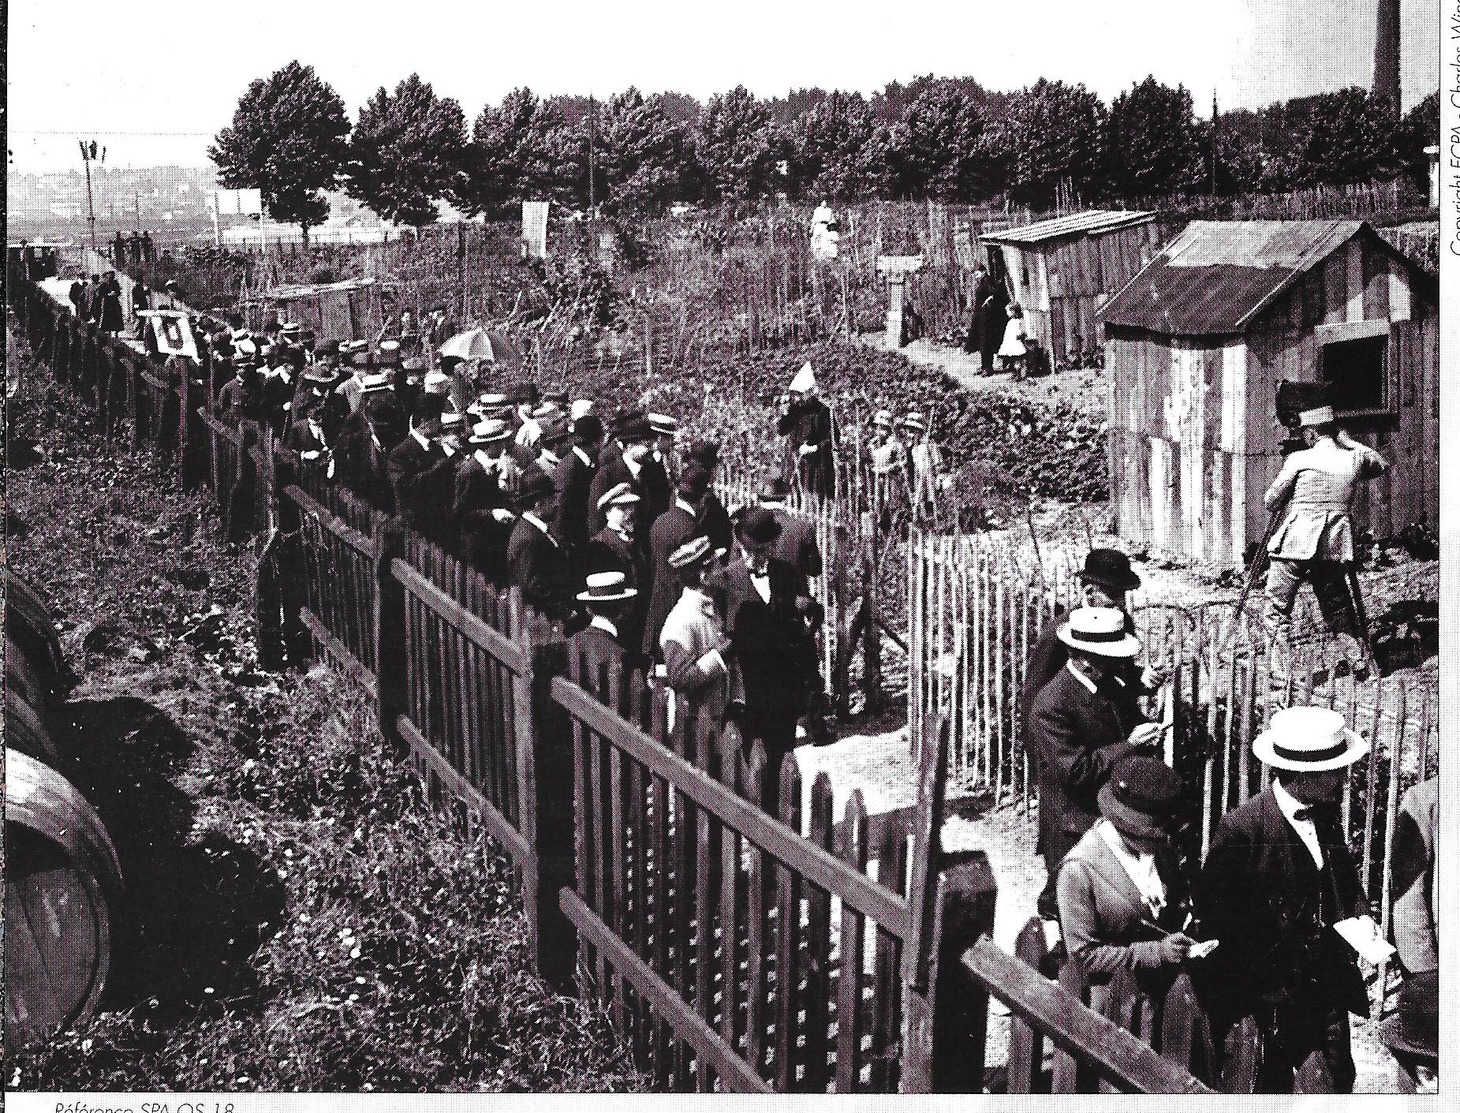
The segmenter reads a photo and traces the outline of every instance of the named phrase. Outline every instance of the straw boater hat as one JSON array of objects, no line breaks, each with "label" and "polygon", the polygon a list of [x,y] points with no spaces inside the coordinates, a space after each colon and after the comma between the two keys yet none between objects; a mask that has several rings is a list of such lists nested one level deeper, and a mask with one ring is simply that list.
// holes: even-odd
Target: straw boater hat
[{"label": "straw boater hat", "polygon": [[1068,648],[1087,654],[1115,658],[1134,658],[1140,650],[1140,641],[1134,636],[1126,631],[1126,614],[1117,608],[1099,607],[1080,607],[1070,612],[1068,619],[1059,629],[1058,637]]},{"label": "straw boater hat", "polygon": [[1347,728],[1343,716],[1337,711],[1324,707],[1302,706],[1283,709],[1274,713],[1267,728],[1252,741],[1252,753],[1264,764],[1276,769],[1317,772],[1342,768],[1354,763],[1368,753],[1371,744],[1361,735]]},{"label": "straw boater hat", "polygon": [[507,441],[511,436],[511,430],[505,422],[497,419],[487,419],[474,426],[471,431],[470,444],[477,446],[482,446]]},{"label": "straw boater hat", "polygon": [[595,408],[595,404],[593,400],[583,399],[577,399],[572,402],[570,408],[570,419],[575,423],[584,417],[594,412]]},{"label": "straw boater hat", "polygon": [[560,415],[562,411],[557,404],[550,401],[546,401],[533,409],[529,415],[532,419],[541,423],[549,421]]},{"label": "straw boater hat", "polygon": [[615,505],[628,505],[635,504],[641,501],[639,495],[634,492],[632,486],[627,482],[622,482],[607,490],[598,500],[597,505],[598,509],[603,510]]},{"label": "straw boater hat", "polygon": [[1133,755],[1120,762],[1096,795],[1100,813],[1122,834],[1145,839],[1160,839],[1176,833],[1187,821],[1184,813],[1187,802],[1184,781],[1158,758],[1147,755]]},{"label": "straw boater hat", "polygon": [[802,365],[793,378],[788,388],[791,393],[805,394],[814,391],[816,385],[814,371],[809,361]]},{"label": "straw boater hat", "polygon": [[1309,427],[1335,423],[1335,415],[1332,407],[1325,405],[1302,411],[1299,415],[1299,421],[1300,427]]},{"label": "straw boater hat", "polygon": [[452,410],[443,410],[440,416],[440,421],[443,431],[459,431],[465,420],[465,415]]},{"label": "straw boater hat", "polygon": [[627,585],[625,573],[616,571],[590,573],[585,580],[586,590],[577,594],[576,599],[589,604],[618,602],[633,598],[638,594],[636,589]]},{"label": "straw boater hat", "polygon": [[887,409],[881,409],[876,412],[873,421],[874,426],[878,428],[890,430],[894,427],[894,420],[891,411]]},{"label": "straw boater hat", "polygon": [[424,377],[423,388],[426,393],[443,395],[449,393],[451,382],[451,377],[440,370],[431,370]]},{"label": "straw boater hat", "polygon": [[675,569],[682,569],[708,562],[713,555],[711,543],[707,537],[701,535],[693,538],[674,550],[668,558],[668,566]]},{"label": "straw boater hat", "polygon": [[902,423],[903,428],[914,430],[921,432],[925,431],[926,425],[923,416],[918,411],[912,411],[907,414]]},{"label": "straw boater hat", "polygon": [[651,429],[657,434],[673,436],[679,430],[679,424],[675,418],[666,414],[650,412],[647,416]]}]

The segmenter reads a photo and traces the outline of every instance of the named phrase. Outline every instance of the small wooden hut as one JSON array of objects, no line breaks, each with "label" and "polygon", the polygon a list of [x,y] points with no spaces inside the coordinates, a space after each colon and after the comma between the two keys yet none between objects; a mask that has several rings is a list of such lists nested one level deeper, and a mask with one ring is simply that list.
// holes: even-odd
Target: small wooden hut
[{"label": "small wooden hut", "polygon": [[981,235],[995,279],[1004,278],[1010,297],[1024,309],[1026,330],[1044,347],[1058,367],[1095,348],[1102,340],[1096,313],[1108,297],[1136,274],[1157,252],[1167,237],[1153,212],[1093,210]]},{"label": "small wooden hut", "polygon": [[1433,526],[1438,520],[1439,373],[1437,280],[1382,239],[1366,222],[1350,220],[1194,222],[1109,301],[1102,313],[1111,390],[1108,410],[1111,495],[1119,535],[1134,542],[1222,566],[1237,566],[1268,524],[1262,495],[1280,468],[1285,434],[1274,418],[1279,383],[1326,383],[1342,426],[1383,453],[1393,465],[1386,475],[1365,487],[1355,508],[1357,523],[1383,538],[1425,515]]},{"label": "small wooden hut", "polygon": [[264,305],[277,311],[281,320],[297,322],[313,329],[318,340],[355,340],[373,338],[382,320],[379,289],[373,278],[360,278],[325,284],[301,284],[276,286],[264,295]]}]

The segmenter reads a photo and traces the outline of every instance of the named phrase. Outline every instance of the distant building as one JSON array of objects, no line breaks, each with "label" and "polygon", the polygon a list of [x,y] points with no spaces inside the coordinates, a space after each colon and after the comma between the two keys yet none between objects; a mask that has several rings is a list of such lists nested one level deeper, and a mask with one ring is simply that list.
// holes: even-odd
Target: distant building
[{"label": "distant building", "polygon": [[1278,384],[1325,382],[1343,427],[1387,456],[1392,468],[1360,492],[1354,520],[1378,537],[1391,536],[1424,514],[1434,526],[1439,514],[1439,429],[1438,282],[1383,239],[1365,221],[1312,221],[1193,222],[1109,301],[1102,312],[1107,370],[1112,379],[1108,413],[1111,501],[1121,538],[1227,568],[1241,565],[1247,545],[1261,539],[1268,519],[1262,496],[1281,466],[1283,433],[1275,421]]},{"label": "distant building", "polygon": [[1438,209],[1440,201],[1440,181],[1439,146],[1433,145],[1425,148],[1425,153],[1428,159],[1429,177],[1429,207]]},{"label": "distant building", "polygon": [[1126,282],[1152,257],[1168,236],[1152,212],[1091,210],[979,236],[988,253],[991,276],[1005,279],[1009,296],[1023,308],[1025,329],[1047,351],[1056,366],[1099,344],[1101,337],[1096,314],[1107,297]]}]

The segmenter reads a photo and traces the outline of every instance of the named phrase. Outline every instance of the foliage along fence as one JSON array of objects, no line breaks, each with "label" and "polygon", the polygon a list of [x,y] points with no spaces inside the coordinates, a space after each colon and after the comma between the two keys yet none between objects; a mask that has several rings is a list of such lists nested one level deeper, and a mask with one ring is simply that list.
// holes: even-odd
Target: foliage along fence
[{"label": "foliage along fence", "polygon": [[[997,889],[983,853],[951,858],[939,850],[948,736],[942,719],[926,722],[917,808],[882,824],[875,839],[859,792],[835,824],[828,775],[819,773],[806,806],[794,754],[782,765],[779,815],[765,815],[755,798],[767,764],[758,740],[746,760],[739,733],[702,709],[678,708],[671,725],[667,692],[524,609],[516,592],[498,593],[476,573],[275,449],[271,436],[230,428],[189,405],[204,387],[191,373],[172,381],[153,375],[142,352],[92,331],[40,288],[11,275],[15,312],[32,352],[55,367],[58,380],[95,400],[104,430],[152,441],[165,476],[185,486],[215,482],[229,532],[269,531],[263,560],[276,559],[274,580],[320,652],[375,695],[381,731],[420,770],[431,800],[496,837],[520,870],[535,968],[555,989],[595,994],[659,1084],[681,1090],[922,1092],[985,1088],[984,1053],[991,996],[1123,1089],[1201,1090],[1182,1066],[1159,1061],[1131,1035],[1105,1023],[1043,978],[1011,976],[1021,964],[990,945]],[[292,562],[276,561],[280,547],[296,551]]]},{"label": "foliage along fence", "polygon": [[[1145,602],[1138,591],[1130,599],[1145,662],[1169,672],[1172,679],[1149,703],[1153,718],[1173,724],[1163,757],[1201,793],[1196,852],[1204,856],[1221,816],[1265,788],[1266,776],[1249,747],[1277,709],[1297,704],[1319,704],[1337,709],[1373,746],[1371,757],[1353,767],[1342,798],[1343,819],[1369,895],[1381,907],[1381,927],[1389,929],[1394,824],[1403,791],[1438,771],[1439,707],[1435,684],[1405,672],[1358,677],[1325,638],[1298,639],[1274,653],[1261,622],[1226,600],[1189,608]],[[973,536],[919,535],[908,546],[910,605],[908,701],[911,739],[918,740],[926,723],[945,716],[950,724],[950,772],[1002,799],[1029,801],[1033,789],[1033,757],[1023,745],[1020,693],[1031,648],[1046,624],[1081,600],[1077,566],[1064,554],[1028,566],[1011,548]],[[1317,614],[1296,612],[1295,629],[1315,627]],[[1388,966],[1378,972],[1377,991],[1381,1000],[1388,987]]]}]

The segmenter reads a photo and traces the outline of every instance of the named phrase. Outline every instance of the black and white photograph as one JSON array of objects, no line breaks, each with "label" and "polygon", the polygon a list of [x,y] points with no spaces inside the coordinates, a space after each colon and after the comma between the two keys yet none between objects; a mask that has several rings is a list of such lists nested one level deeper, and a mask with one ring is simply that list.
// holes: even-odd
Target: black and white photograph
[{"label": "black and white photograph", "polygon": [[4,1093],[18,1113],[242,1113],[514,1094],[805,1095],[1159,1095],[1240,1103],[1246,1095],[1443,1095],[1441,921],[1457,913],[1450,866],[1457,664],[1456,434],[1460,299],[1440,297],[1460,260],[1460,0],[1272,0],[678,5],[665,3],[129,5],[12,0],[7,10],[4,483]]}]

